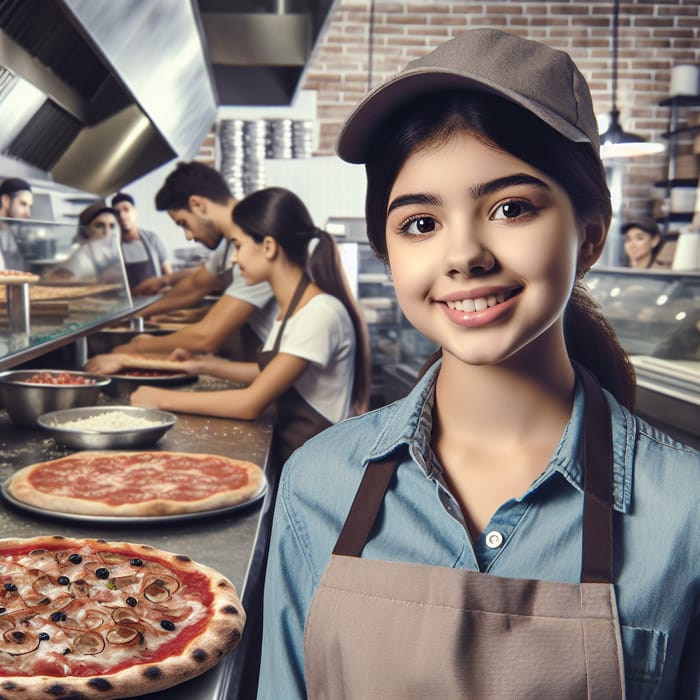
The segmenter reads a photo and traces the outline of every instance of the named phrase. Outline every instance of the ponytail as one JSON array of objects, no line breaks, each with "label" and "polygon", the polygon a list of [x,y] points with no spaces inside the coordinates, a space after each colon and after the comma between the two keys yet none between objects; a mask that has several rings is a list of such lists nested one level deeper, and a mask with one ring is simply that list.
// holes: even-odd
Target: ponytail
[{"label": "ponytail", "polygon": [[369,402],[370,366],[369,337],[366,324],[350,290],[341,262],[338,249],[332,236],[325,231],[316,228],[318,243],[307,261],[307,273],[312,281],[324,292],[338,298],[344,305],[350,316],[355,333],[356,343],[354,378],[352,390],[352,410],[354,415],[359,415],[367,410]]},{"label": "ponytail", "polygon": [[570,357],[593,372],[602,386],[615,396],[618,401],[631,411],[635,410],[636,382],[634,369],[630,359],[621,346],[612,327],[604,316],[601,308],[580,277],[576,282],[567,306],[564,321],[564,329],[568,353]]}]

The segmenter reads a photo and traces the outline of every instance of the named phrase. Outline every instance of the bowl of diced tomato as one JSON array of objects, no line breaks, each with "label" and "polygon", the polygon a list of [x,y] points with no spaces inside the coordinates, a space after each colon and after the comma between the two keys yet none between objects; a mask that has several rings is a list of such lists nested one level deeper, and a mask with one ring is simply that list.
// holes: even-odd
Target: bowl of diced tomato
[{"label": "bowl of diced tomato", "polygon": [[51,411],[95,405],[101,391],[110,384],[111,379],[106,376],[77,371],[55,370],[33,370],[12,370],[0,373],[0,399],[11,420],[19,426],[37,428],[37,420],[40,415]]}]

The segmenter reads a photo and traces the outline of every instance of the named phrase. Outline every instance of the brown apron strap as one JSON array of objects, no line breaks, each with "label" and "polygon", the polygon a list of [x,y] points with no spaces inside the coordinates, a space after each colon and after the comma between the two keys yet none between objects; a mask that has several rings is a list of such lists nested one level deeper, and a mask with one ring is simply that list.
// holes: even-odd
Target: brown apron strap
[{"label": "brown apron strap", "polygon": [[594,376],[584,369],[580,374],[585,394],[584,421],[584,473],[583,477],[584,491],[583,532],[581,582],[613,583],[613,457],[611,423],[609,408],[603,392]]},{"label": "brown apron strap", "polygon": [[333,553],[339,555],[359,557],[380,509],[389,483],[396,469],[399,459],[395,457],[382,461],[368,464],[344,525],[336,544]]},{"label": "brown apron strap", "polygon": [[288,320],[293,314],[303,294],[310,282],[310,279],[305,275],[303,275],[294,293],[284,317],[275,340],[275,342],[271,352],[275,354],[278,353],[284,329]]},{"label": "brown apron strap", "polygon": [[[613,579],[612,554],[613,483],[612,440],[609,409],[602,390],[594,377],[585,369],[580,374],[584,389],[584,443],[583,476],[584,490],[581,582],[598,582],[611,583]],[[348,556],[360,556],[383,501],[389,483],[398,463],[398,458],[368,464],[333,553]]]}]

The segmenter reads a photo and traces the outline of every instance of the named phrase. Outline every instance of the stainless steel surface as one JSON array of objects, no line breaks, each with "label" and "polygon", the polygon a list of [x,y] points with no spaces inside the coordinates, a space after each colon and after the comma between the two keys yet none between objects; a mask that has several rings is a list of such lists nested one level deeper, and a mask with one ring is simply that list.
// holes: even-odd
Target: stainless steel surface
[{"label": "stainless steel surface", "polygon": [[[92,381],[87,384],[48,384],[27,382],[31,377],[45,370],[32,369],[8,371],[0,374],[0,395],[12,421],[18,425],[29,427],[35,426],[40,416],[48,412],[94,405],[102,389],[110,383],[109,377],[81,372],[70,372],[72,376]],[[53,375],[59,372],[49,370]]]},{"label": "stainless steel surface", "polygon": [[12,139],[7,145],[7,153],[44,171],[49,179],[104,196],[174,158],[190,159],[196,152],[215,119],[217,101],[195,4],[187,0],[121,0],[115,3],[110,0],[23,0],[0,12],[0,64],[18,79],[28,83],[43,99],[23,102],[21,129],[16,129],[17,113],[9,99],[7,110],[0,101],[0,122],[14,125]]},{"label": "stainless steel surface", "polygon": [[30,329],[30,316],[29,283],[23,283],[21,284],[9,284],[6,288],[10,331],[14,333],[28,333]]},{"label": "stainless steel surface", "polygon": [[[130,406],[83,406],[85,407],[54,411],[41,415],[37,420],[39,427],[49,433],[56,442],[78,449],[93,450],[125,449],[150,446],[162,438],[177,422],[177,416],[167,411]],[[120,417],[126,415],[137,420],[144,420],[155,424],[150,426],[113,430],[106,427],[100,430],[71,427],[69,423],[95,417],[107,416],[111,414]]]},{"label": "stainless steel surface", "polygon": [[[140,523],[120,526],[111,524],[62,521],[28,513],[4,504],[0,508],[0,537],[27,537],[49,534],[57,534],[74,537],[92,537],[145,543],[162,549],[187,555],[222,572],[242,591],[246,572],[256,533],[260,508],[256,505],[216,517],[176,523],[169,522],[148,527]],[[207,418],[180,414],[177,425],[157,444],[157,449],[221,454],[252,461],[262,466],[266,466],[271,432],[270,420],[262,419],[254,422]],[[54,440],[41,431],[15,428],[5,413],[0,410],[0,480],[5,481],[19,468],[40,461],[64,456],[75,451],[56,444]],[[229,659],[224,659],[216,667],[199,677],[168,690],[141,697],[150,700],[212,700],[220,698],[221,688],[225,686],[225,676]]]}]

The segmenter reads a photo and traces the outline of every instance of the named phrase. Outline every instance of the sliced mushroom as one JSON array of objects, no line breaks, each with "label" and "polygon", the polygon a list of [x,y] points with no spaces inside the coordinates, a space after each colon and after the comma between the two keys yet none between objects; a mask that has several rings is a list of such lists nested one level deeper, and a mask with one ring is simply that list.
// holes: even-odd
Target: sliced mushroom
[{"label": "sliced mushroom", "polygon": [[117,564],[126,563],[130,560],[129,556],[119,553],[107,551],[101,551],[97,553],[102,560],[106,564],[113,565]]},{"label": "sliced mushroom", "polygon": [[90,630],[100,627],[107,619],[105,614],[97,610],[87,610],[82,619],[83,626]]},{"label": "sliced mushroom", "polygon": [[122,645],[142,641],[143,637],[142,633],[138,630],[132,627],[122,626],[117,626],[107,631],[106,638],[109,643],[117,645]]},{"label": "sliced mushroom", "polygon": [[36,595],[31,595],[25,596],[23,600],[28,607],[36,607],[40,606],[47,605],[52,601],[47,596],[43,594],[38,594]]},{"label": "sliced mushroom", "polygon": [[170,591],[159,581],[155,581],[144,589],[144,597],[151,602],[156,603],[163,603],[171,597]]},{"label": "sliced mushroom", "polygon": [[4,632],[15,627],[15,622],[13,617],[9,616],[0,617],[0,633]]},{"label": "sliced mushroom", "polygon": [[89,597],[90,588],[91,588],[90,584],[83,579],[79,579],[71,582],[68,587],[70,594],[77,598]]},{"label": "sliced mushroom", "polygon": [[101,653],[104,650],[105,642],[101,635],[93,632],[87,632],[76,636],[73,640],[73,647],[77,653],[88,655],[93,655]]},{"label": "sliced mushroom", "polygon": [[32,581],[32,588],[36,593],[43,594],[47,594],[55,590],[59,586],[46,574],[42,574]]},{"label": "sliced mushroom", "polygon": [[132,609],[124,607],[114,608],[112,612],[112,618],[117,624],[130,623],[136,623],[140,621],[139,617]]},{"label": "sliced mushroom", "polygon": [[180,581],[174,577],[166,574],[162,574],[156,577],[147,579],[149,584],[157,584],[169,591],[173,595],[180,587]]},{"label": "sliced mushroom", "polygon": [[38,637],[29,632],[25,632],[15,629],[8,629],[2,635],[0,639],[0,650],[12,655],[22,655],[33,651],[38,648],[39,644]]},{"label": "sliced mushroom", "polygon": [[122,590],[131,587],[139,585],[139,577],[135,575],[127,575],[123,576],[112,577],[111,581],[115,586],[118,589]]}]

